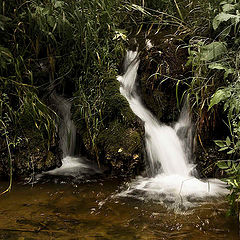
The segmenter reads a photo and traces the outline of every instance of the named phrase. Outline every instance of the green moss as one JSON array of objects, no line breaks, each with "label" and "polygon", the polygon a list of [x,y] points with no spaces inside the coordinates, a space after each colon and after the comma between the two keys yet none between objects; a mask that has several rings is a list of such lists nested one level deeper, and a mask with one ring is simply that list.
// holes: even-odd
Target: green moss
[{"label": "green moss", "polygon": [[47,167],[51,167],[52,166],[55,159],[53,158],[55,158],[54,154],[50,151],[48,151],[46,158],[46,159],[45,163]]},{"label": "green moss", "polygon": [[126,128],[123,124],[118,122],[119,121],[115,121],[110,124],[109,128],[108,128],[104,130],[99,134],[98,141],[99,143],[104,145],[104,149],[107,154],[111,154],[115,155],[116,154],[121,153],[129,155],[132,155],[137,152],[142,148],[142,143],[141,136],[139,132],[130,128]]},{"label": "green moss", "polygon": [[126,123],[127,124],[131,124],[136,118],[135,114],[131,110],[127,101],[120,93],[119,89],[120,87],[120,83],[116,80],[115,76],[114,79],[108,79],[105,87],[104,98],[105,104],[106,102],[105,109],[105,114],[109,116],[108,117],[109,121],[113,121],[114,119],[118,119],[118,120]]}]

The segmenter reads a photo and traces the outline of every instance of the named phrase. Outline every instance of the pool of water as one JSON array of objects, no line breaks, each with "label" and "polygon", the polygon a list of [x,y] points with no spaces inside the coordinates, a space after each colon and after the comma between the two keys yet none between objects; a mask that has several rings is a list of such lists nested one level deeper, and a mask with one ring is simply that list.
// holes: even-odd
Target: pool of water
[{"label": "pool of water", "polygon": [[[11,192],[0,197],[0,239],[18,240],[47,239],[53,239],[76,240],[76,239],[91,240],[95,239],[100,240],[131,240],[135,239],[144,240],[217,240],[239,240],[237,220],[226,216],[227,205],[224,199],[220,199],[199,204],[198,206],[178,214],[165,206],[156,202],[150,201],[141,201],[137,199],[124,197],[118,197],[117,193],[121,192],[120,186],[124,186],[119,180],[113,179],[107,180],[100,180],[81,183],[61,181],[54,181],[38,183],[33,185],[18,183],[14,184]],[[7,182],[0,181],[0,188],[2,192],[7,185]]]}]

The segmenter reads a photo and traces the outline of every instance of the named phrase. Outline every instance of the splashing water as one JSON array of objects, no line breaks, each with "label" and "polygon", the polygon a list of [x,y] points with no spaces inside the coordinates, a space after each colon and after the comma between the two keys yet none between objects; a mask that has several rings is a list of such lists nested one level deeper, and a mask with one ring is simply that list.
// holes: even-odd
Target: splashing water
[{"label": "splashing water", "polygon": [[192,205],[191,200],[202,199],[208,197],[215,197],[221,195],[226,194],[225,186],[220,180],[214,179],[205,182],[198,179],[191,175],[193,167],[190,163],[192,150],[192,128],[189,114],[187,110],[187,105],[183,108],[178,121],[173,128],[164,124],[159,123],[157,119],[152,115],[150,111],[146,109],[136,91],[136,84],[137,72],[140,62],[137,51],[128,51],[125,58],[124,65],[125,72],[122,76],[118,76],[117,79],[121,84],[120,89],[121,94],[127,99],[132,110],[144,123],[145,127],[145,133],[146,151],[148,156],[150,177],[146,178],[140,177],[130,184],[128,189],[120,194],[120,196],[128,196],[139,197],[139,195],[144,195],[144,199],[149,198],[169,203],[180,204],[186,206]]},{"label": "splashing water", "polygon": [[89,162],[86,158],[82,157],[80,157],[66,156],[62,161],[62,166],[59,168],[54,169],[47,172],[45,174],[49,175],[60,176],[70,176],[72,177],[81,179],[82,178],[88,178],[88,177],[96,174],[100,174],[101,172],[95,165]]}]

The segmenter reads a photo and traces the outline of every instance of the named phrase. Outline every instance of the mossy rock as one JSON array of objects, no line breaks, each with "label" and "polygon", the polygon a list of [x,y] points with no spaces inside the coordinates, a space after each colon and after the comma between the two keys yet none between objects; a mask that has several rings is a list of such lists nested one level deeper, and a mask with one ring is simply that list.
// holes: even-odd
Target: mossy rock
[{"label": "mossy rock", "polygon": [[[25,129],[24,133],[24,137],[22,137],[20,143],[13,149],[11,149],[12,164],[13,170],[13,176],[17,178],[20,177],[27,177],[33,174],[38,173],[52,169],[61,166],[61,153],[56,145],[52,145],[49,151],[45,146],[47,145],[44,141],[39,135],[38,131],[34,129]],[[8,176],[10,171],[9,164],[9,157],[5,142],[1,138],[0,159],[1,159],[0,164],[0,176]]]},{"label": "mossy rock", "polygon": [[[101,124],[99,124],[97,130],[95,125],[91,126],[92,122],[90,120],[90,124],[86,124],[86,118],[80,110],[81,102],[77,103],[73,108],[73,118],[77,128],[78,133],[81,138],[83,148],[80,153],[85,155],[91,160],[99,161],[100,165],[105,165],[116,172],[116,171],[120,171],[126,174],[132,170],[141,157],[142,145],[142,130],[140,122],[141,122],[131,109],[128,102],[121,94],[119,90],[120,84],[116,78],[116,72],[114,76],[107,76],[101,86],[103,91],[102,98],[99,100],[104,102],[104,107],[101,113]],[[90,137],[92,133],[96,135]]]},{"label": "mossy rock", "polygon": [[142,166],[142,156],[143,146],[142,133],[136,128],[127,128],[122,124],[117,121],[113,121],[107,129],[103,130],[99,135],[98,140],[99,145],[102,151],[102,156],[104,157],[104,161],[107,165],[111,167],[114,172],[118,172],[126,174],[136,172],[137,167]]},{"label": "mossy rock", "polygon": [[116,76],[115,78],[112,78],[106,79],[106,84],[104,90],[104,97],[105,107],[104,114],[107,118],[109,122],[111,122],[117,119],[122,120],[127,126],[127,124],[131,124],[136,120],[136,116],[135,115],[130,108],[128,103],[124,96],[122,96],[119,90],[120,86],[120,83],[116,80]]}]

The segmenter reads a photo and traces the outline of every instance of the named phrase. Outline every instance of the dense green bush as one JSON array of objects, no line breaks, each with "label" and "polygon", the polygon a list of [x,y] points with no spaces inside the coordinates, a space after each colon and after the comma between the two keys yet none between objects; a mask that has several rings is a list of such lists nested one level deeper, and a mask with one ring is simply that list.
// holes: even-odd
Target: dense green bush
[{"label": "dense green bush", "polygon": [[240,8],[240,1],[231,0],[226,1],[221,1],[218,6],[213,5],[211,9],[212,13],[211,26],[213,31],[211,35],[207,37],[199,37],[191,39],[189,47],[189,64],[191,64],[194,75],[193,80],[189,83],[188,94],[193,104],[193,109],[197,110],[199,118],[199,132],[201,129],[202,125],[207,125],[207,122],[214,121],[215,115],[219,110],[223,112],[225,123],[229,130],[229,136],[222,140],[214,140],[220,151],[225,151],[229,156],[229,161],[220,162],[218,166],[226,172],[227,176],[225,180],[229,185],[230,192],[229,197],[229,201],[231,208],[231,212],[238,214],[240,195],[240,182],[239,178],[240,174],[238,160],[240,156],[240,101],[239,64],[239,48],[240,39],[239,30],[240,26],[239,22],[240,16],[239,12]]},{"label": "dense green bush", "polygon": [[85,136],[89,151],[99,162],[99,150],[97,144],[97,139],[100,131],[110,125],[112,121],[128,122],[128,117],[133,115],[126,101],[119,93],[119,84],[116,80],[116,76],[124,55],[124,51],[128,38],[128,33],[134,32],[137,21],[143,21],[141,7],[128,1],[96,0],[92,1],[84,0],[80,1],[72,0],[65,1],[49,0],[20,0],[16,1],[1,1],[0,10],[0,64],[1,131],[7,145],[11,145],[9,150],[13,150],[17,143],[24,135],[24,131],[30,128],[40,133],[44,147],[49,150],[52,144],[56,142],[56,123],[57,117],[55,112],[49,108],[51,92],[55,92],[73,99],[73,118],[81,134]]}]

